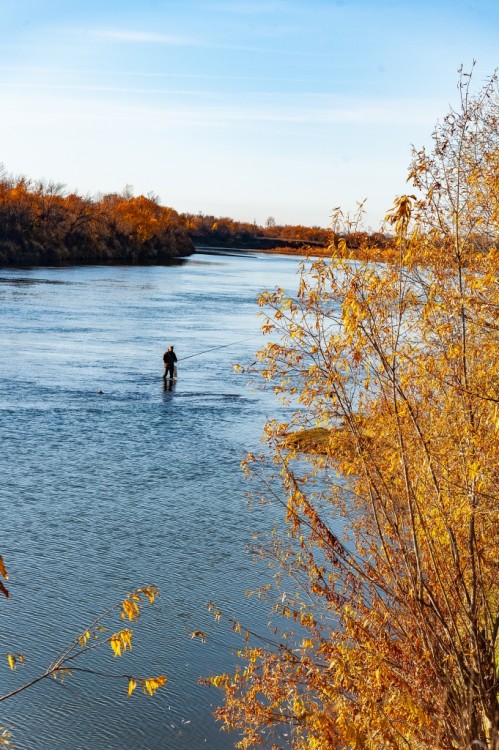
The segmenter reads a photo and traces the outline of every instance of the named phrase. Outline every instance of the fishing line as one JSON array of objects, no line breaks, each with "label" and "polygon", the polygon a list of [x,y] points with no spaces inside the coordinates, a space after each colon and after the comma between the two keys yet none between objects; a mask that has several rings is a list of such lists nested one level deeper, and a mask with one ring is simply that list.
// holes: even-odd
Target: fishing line
[{"label": "fishing line", "polygon": [[239,343],[242,343],[257,337],[253,336],[247,338],[224,345],[217,346],[201,352],[184,357],[178,359],[179,362],[194,357],[219,349],[229,347]]}]

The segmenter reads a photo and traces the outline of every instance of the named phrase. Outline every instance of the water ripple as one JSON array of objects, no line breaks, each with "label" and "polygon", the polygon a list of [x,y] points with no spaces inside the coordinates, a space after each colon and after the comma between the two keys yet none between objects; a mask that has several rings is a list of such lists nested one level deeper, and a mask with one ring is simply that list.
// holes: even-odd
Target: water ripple
[{"label": "water ripple", "polygon": [[[225,750],[233,746],[234,737],[220,733],[210,714],[219,695],[198,685],[199,676],[233,668],[235,635],[214,624],[204,605],[212,598],[257,629],[264,629],[268,612],[244,596],[244,590],[267,581],[267,571],[248,552],[253,529],[263,532],[273,524],[272,511],[258,508],[248,515],[239,463],[245,451],[258,449],[263,421],[278,408],[266,393],[251,393],[232,369],[232,362],[252,357],[259,343],[255,296],[273,274],[276,285],[291,284],[296,270],[296,260],[225,258],[196,259],[179,267],[46,269],[2,273],[0,293],[3,331],[0,341],[0,392],[2,553],[11,573],[12,600],[0,608],[2,650],[24,651],[28,661],[25,674],[12,673],[9,686],[44,667],[93,617],[137,585],[156,582],[162,595],[157,606],[143,615],[136,628],[137,645],[125,664],[146,674],[167,673],[169,685],[152,700],[140,695],[127,700],[124,685],[85,676],[40,686],[8,703],[2,721],[13,729],[16,746],[28,750],[72,750],[77,747],[187,750],[202,747]],[[170,391],[162,382],[161,352],[173,340],[181,357],[252,336],[252,340],[179,363],[179,379]],[[209,634],[206,647],[189,637],[195,628]],[[101,670],[117,668],[111,654],[95,662]]]}]

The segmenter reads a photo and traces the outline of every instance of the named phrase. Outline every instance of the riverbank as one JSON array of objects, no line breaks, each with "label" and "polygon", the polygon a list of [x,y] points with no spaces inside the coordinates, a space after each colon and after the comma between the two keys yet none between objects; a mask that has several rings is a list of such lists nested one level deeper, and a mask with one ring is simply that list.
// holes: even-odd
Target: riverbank
[{"label": "riverbank", "polygon": [[[329,257],[339,251],[330,249],[341,243],[340,236],[325,228],[296,225],[278,225],[269,217],[266,226],[237,221],[228,218],[180,213],[161,204],[154,194],[134,196],[128,188],[121,193],[106,194],[93,198],[65,192],[63,186],[31,180],[24,177],[13,177],[0,173],[0,266],[15,267],[87,265],[166,265],[195,253],[195,246],[207,250],[223,250],[238,253],[246,251],[307,257]],[[393,239],[380,233],[353,232],[343,237],[349,258],[374,261],[391,260],[394,254]]]},{"label": "riverbank", "polygon": [[238,248],[230,246],[219,246],[215,247],[200,245],[196,245],[196,252],[230,252],[235,255],[239,254],[255,252],[273,255],[287,255],[305,258],[309,257],[316,258],[324,257],[329,258],[345,257],[352,260],[375,262],[392,262],[398,258],[398,251],[393,247],[356,248],[341,252],[332,246],[322,247],[305,245],[298,247],[282,246],[284,247],[269,247],[265,248],[257,247],[252,247]]},{"label": "riverbank", "polygon": [[344,257],[352,260],[374,262],[392,262],[398,258],[399,254],[397,248],[361,248],[349,249],[345,252],[341,252],[333,247],[320,248],[312,247],[304,247],[299,250],[293,248],[289,248],[270,250],[263,252],[278,253],[308,257],[322,257],[335,258]]}]

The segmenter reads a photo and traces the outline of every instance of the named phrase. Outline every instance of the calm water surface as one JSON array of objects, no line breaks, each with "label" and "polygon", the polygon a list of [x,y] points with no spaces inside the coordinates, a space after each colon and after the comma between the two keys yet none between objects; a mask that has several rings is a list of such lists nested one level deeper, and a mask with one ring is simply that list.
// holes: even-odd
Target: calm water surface
[{"label": "calm water surface", "polygon": [[[279,409],[270,393],[250,391],[243,377],[233,374],[232,363],[249,361],[261,342],[255,297],[261,289],[278,285],[295,290],[297,259],[280,256],[198,254],[179,267],[87,267],[58,269],[0,270],[0,475],[1,551],[9,568],[12,600],[0,603],[1,650],[24,652],[27,668],[12,673],[0,663],[0,693],[6,692],[46,665],[92,618],[137,586],[155,582],[162,594],[158,604],[146,610],[137,626],[135,651],[119,660],[102,655],[96,665],[102,669],[151,675],[166,673],[170,682],[153,700],[137,693],[127,700],[125,682],[77,676],[61,683],[45,682],[1,705],[0,724],[11,727],[17,747],[24,750],[112,749],[151,750],[159,748],[224,750],[232,747],[236,737],[222,733],[210,714],[220,697],[216,690],[198,686],[198,677],[232,668],[234,639],[224,626],[214,625],[204,606],[211,599],[255,628],[264,629],[268,613],[243,596],[245,589],[267,582],[269,573],[253,561],[248,549],[254,531],[272,526],[272,510],[247,509],[245,494],[248,488],[238,466],[246,450],[258,450],[263,423]],[[179,362],[179,378],[173,390],[163,390],[161,355],[173,343],[180,358],[243,339],[241,343]],[[205,646],[189,637],[194,629],[206,630],[210,638]]]}]

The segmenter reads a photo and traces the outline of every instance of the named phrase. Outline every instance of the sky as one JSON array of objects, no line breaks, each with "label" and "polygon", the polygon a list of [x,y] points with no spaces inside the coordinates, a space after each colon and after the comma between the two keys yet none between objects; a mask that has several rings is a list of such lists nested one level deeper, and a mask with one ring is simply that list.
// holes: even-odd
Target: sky
[{"label": "sky", "polygon": [[477,90],[499,65],[499,4],[494,0],[79,0],[0,0],[0,162],[8,173],[64,184],[67,191],[93,195],[122,191],[128,184],[135,194],[156,194],[161,203],[182,212],[228,217],[264,225],[270,216],[278,223],[328,227],[335,206],[351,213],[366,198],[365,226],[376,231],[395,196],[410,191],[406,179],[412,147],[430,146],[432,129],[458,101],[458,67],[468,70],[475,58],[474,82]]}]

